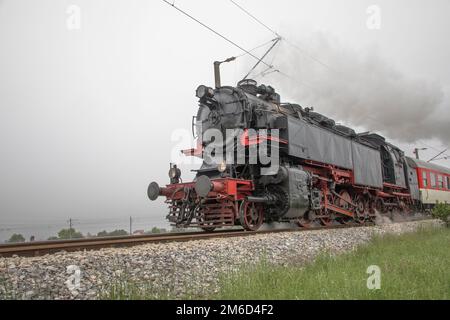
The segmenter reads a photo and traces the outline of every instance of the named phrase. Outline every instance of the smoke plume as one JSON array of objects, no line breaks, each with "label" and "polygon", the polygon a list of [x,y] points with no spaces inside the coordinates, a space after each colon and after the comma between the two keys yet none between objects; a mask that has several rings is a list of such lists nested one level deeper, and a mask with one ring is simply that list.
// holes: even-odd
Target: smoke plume
[{"label": "smoke plume", "polygon": [[358,52],[343,45],[336,39],[323,34],[316,34],[309,39],[300,41],[308,51],[301,51],[303,47],[294,48],[284,41],[275,62],[278,68],[290,77],[279,74],[278,91],[282,92],[283,96],[304,106],[313,106],[316,111],[334,119],[339,122],[377,132],[397,141],[410,143],[421,139],[436,138],[445,143],[450,140],[450,117],[448,101],[444,102],[444,93],[441,85],[425,80],[415,79],[402,73],[381,58],[377,51],[368,49],[363,52]]}]

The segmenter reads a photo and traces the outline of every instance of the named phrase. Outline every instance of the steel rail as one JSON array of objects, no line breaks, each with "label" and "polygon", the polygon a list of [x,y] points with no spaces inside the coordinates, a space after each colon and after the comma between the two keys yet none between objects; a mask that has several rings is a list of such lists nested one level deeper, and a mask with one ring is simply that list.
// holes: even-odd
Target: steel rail
[{"label": "steel rail", "polygon": [[[178,233],[169,233],[145,235],[129,236],[106,237],[48,241],[41,241],[24,243],[4,244],[0,244],[0,257],[23,256],[40,256],[62,251],[70,252],[88,250],[97,250],[102,248],[119,247],[126,247],[150,243],[181,242],[217,238],[242,237],[263,234],[287,232],[297,232],[362,227],[373,226],[375,223],[366,223],[364,224],[344,224],[328,226],[316,226],[305,228],[287,228],[252,231],[246,231],[239,229],[233,229],[220,231],[206,232],[201,231]],[[415,219],[403,222],[426,220],[422,218],[420,219]]]}]

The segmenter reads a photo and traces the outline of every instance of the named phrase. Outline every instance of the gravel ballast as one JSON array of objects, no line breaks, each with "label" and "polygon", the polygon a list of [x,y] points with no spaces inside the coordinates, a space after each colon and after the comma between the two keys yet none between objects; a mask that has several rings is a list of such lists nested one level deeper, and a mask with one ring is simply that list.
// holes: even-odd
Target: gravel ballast
[{"label": "gravel ballast", "polygon": [[198,296],[216,291],[220,273],[238,270],[242,266],[257,262],[262,258],[271,263],[278,264],[300,263],[313,260],[319,253],[326,251],[337,253],[351,250],[360,244],[367,243],[374,235],[397,234],[414,231],[421,227],[441,226],[439,220],[423,220],[414,222],[388,223],[369,227],[274,233],[232,238],[222,238],[192,241],[141,245],[127,248],[107,248],[94,251],[72,252],[63,252],[37,257],[22,257],[0,258],[0,299],[96,299],[102,296],[109,286],[123,279],[149,287],[155,292],[167,292],[172,297],[182,297],[190,293]]}]

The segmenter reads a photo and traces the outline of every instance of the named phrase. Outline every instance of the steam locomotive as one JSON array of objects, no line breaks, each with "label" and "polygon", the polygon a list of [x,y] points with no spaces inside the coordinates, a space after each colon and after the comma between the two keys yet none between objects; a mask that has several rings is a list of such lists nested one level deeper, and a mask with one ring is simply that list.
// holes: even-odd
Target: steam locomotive
[{"label": "steam locomotive", "polygon": [[[170,183],[161,188],[156,182],[150,183],[147,193],[151,201],[164,196],[169,209],[167,219],[176,227],[198,227],[206,231],[221,227],[240,225],[246,230],[257,230],[265,222],[294,222],[303,227],[319,224],[325,226],[333,224],[361,224],[374,220],[377,213],[390,214],[395,211],[407,215],[416,210],[428,209],[437,201],[450,201],[450,170],[445,168],[407,157],[404,152],[376,133],[357,133],[351,128],[337,124],[332,119],[297,104],[280,102],[280,96],[271,86],[259,85],[254,80],[246,79],[239,82],[236,87],[218,85],[215,89],[202,85],[197,88],[196,95],[199,99],[199,108],[192,125],[198,136],[197,148],[183,151],[185,155],[203,158],[203,164],[197,171],[194,181],[181,183],[181,170],[172,163],[169,171]],[[212,133],[221,134],[226,138],[219,139]]]}]

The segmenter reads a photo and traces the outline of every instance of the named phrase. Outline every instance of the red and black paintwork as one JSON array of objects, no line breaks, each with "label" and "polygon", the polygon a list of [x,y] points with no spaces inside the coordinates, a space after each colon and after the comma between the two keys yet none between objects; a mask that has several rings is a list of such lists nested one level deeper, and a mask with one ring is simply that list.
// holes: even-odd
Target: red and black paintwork
[{"label": "red and black paintwork", "polygon": [[[236,87],[202,88],[197,89],[200,106],[197,116],[197,133],[200,138],[196,148],[183,151],[185,155],[203,158],[204,162],[193,182],[179,183],[179,169],[169,171],[171,183],[161,188],[154,181],[148,188],[148,197],[153,201],[159,196],[165,197],[169,209],[168,220],[177,227],[198,227],[209,231],[215,228],[240,225],[247,230],[257,230],[263,222],[295,222],[304,227],[314,224],[328,225],[338,223],[364,223],[374,219],[376,213],[387,214],[397,211],[406,214],[421,207],[420,198],[410,187],[417,183],[417,176],[401,150],[385,141],[384,137],[374,134],[356,134],[352,129],[336,124],[331,119],[295,104],[281,104],[279,96],[271,87],[259,86],[253,80],[243,80]],[[224,133],[228,129],[237,129],[238,134],[223,144],[232,142],[235,149],[238,144],[245,150],[245,163],[224,165],[221,169],[207,162],[204,151],[210,142],[202,139],[206,130],[215,129]],[[276,146],[279,157],[279,170],[271,175],[263,175],[261,169],[265,167],[261,162],[249,163],[247,155],[250,148],[260,148],[262,144]],[[264,129],[265,133],[258,133],[259,129]],[[279,135],[272,134],[276,128]]]}]

